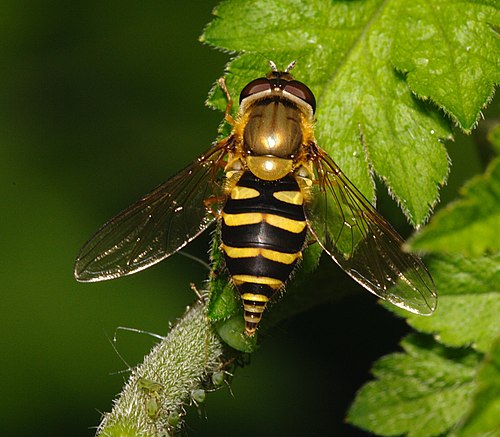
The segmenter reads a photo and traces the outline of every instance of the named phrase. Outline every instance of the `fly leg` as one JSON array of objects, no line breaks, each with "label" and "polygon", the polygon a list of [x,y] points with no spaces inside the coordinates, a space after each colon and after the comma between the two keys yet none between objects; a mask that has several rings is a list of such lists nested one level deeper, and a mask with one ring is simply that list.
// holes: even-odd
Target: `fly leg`
[{"label": "fly leg", "polygon": [[227,99],[227,104],[225,112],[225,119],[231,126],[235,126],[235,121],[230,112],[232,108],[233,102],[233,100],[226,85],[224,77],[220,77],[222,78],[219,78],[218,83],[220,87],[225,94]]},{"label": "fly leg", "polygon": [[222,205],[226,198],[226,196],[211,196],[204,200],[204,204],[205,208],[209,214],[211,214],[214,218],[218,219],[220,215],[221,211],[220,210]]}]

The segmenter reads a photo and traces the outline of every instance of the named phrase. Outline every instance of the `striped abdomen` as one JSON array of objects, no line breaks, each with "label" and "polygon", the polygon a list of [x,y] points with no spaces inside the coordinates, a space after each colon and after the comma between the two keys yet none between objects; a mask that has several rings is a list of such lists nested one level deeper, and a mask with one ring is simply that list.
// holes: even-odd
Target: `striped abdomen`
[{"label": "striped abdomen", "polygon": [[247,334],[251,335],[255,332],[267,303],[273,294],[282,287],[289,277],[302,253],[306,235],[306,223],[304,213],[304,198],[294,177],[290,176],[274,181],[263,181],[247,171],[242,176],[230,192],[222,213],[222,249],[225,255],[226,264],[230,275],[243,300]]}]

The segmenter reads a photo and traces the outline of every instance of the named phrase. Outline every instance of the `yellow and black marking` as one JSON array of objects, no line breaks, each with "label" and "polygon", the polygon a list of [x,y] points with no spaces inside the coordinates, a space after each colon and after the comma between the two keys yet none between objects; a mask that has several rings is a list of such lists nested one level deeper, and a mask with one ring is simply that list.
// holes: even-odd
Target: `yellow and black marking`
[{"label": "yellow and black marking", "polygon": [[274,293],[282,287],[288,279],[301,255],[307,232],[304,211],[304,198],[293,175],[289,175],[281,179],[273,181],[265,181],[255,176],[247,170],[241,177],[228,194],[228,199],[222,211],[222,248],[229,273],[243,301],[246,330],[249,335],[254,335],[267,303]]}]

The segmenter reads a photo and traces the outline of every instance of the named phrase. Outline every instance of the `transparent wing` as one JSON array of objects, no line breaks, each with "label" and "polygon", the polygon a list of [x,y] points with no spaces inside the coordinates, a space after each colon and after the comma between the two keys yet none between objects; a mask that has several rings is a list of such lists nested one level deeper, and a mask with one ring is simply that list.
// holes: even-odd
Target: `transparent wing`
[{"label": "transparent wing", "polygon": [[315,162],[318,183],[314,190],[311,203],[306,212],[309,224],[310,231],[322,247],[344,271],[364,287],[379,297],[397,306],[414,313],[425,315],[431,314],[436,307],[437,298],[433,281],[423,262],[416,255],[403,251],[403,239],[349,180],[331,158],[322,150],[318,149],[318,158]]},{"label": "transparent wing", "polygon": [[[102,281],[128,275],[146,268],[164,259],[181,248],[205,230],[215,218],[212,211],[220,206],[216,203],[222,199],[221,183],[222,167],[220,163],[226,152],[224,143],[216,146],[189,166],[113,218],[99,229],[95,235],[82,247],[75,264],[74,274],[77,280],[84,282]],[[211,212],[205,201],[213,199]]]}]

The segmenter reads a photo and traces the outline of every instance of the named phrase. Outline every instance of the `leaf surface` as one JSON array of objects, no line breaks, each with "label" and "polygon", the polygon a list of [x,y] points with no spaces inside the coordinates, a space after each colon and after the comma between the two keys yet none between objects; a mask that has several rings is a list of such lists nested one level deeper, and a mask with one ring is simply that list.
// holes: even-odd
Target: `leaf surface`
[{"label": "leaf surface", "polygon": [[476,379],[477,387],[470,410],[461,424],[457,433],[458,437],[468,437],[488,435],[494,436],[500,434],[500,337],[498,337],[494,343],[492,349],[482,362]]},{"label": "leaf surface", "polygon": [[475,388],[474,380],[475,370],[481,356],[470,350],[458,350],[448,349],[436,343],[428,337],[412,335],[404,339],[401,344],[405,353],[396,353],[385,356],[375,363],[372,372],[376,378],[362,387],[348,413],[348,420],[355,425],[379,435],[389,436],[404,435],[411,437],[423,437],[436,436],[449,431],[467,409],[469,399]]},{"label": "leaf surface", "polygon": [[391,59],[396,68],[406,73],[408,82],[413,91],[422,99],[430,98],[450,115],[464,131],[469,132],[473,127],[479,118],[481,109],[493,96],[495,83],[500,83],[500,39],[495,27],[500,26],[500,3],[492,1],[442,0],[436,2],[427,0],[417,0],[409,2],[402,1],[400,11],[401,20],[391,51]]},{"label": "leaf surface", "polygon": [[[435,108],[416,99],[409,88],[404,76],[396,71],[391,61],[391,47],[397,29],[402,18],[399,14],[400,1],[371,0],[360,2],[333,2],[322,0],[281,2],[274,0],[231,0],[222,3],[214,12],[215,18],[207,27],[201,39],[218,48],[234,53],[245,53],[231,61],[227,68],[227,84],[235,101],[238,92],[250,81],[267,73],[267,62],[270,58],[282,69],[293,60],[297,60],[297,66],[293,71],[295,78],[307,84],[314,92],[318,101],[316,133],[319,145],[326,150],[355,185],[371,200],[375,199],[373,173],[383,180],[411,223],[416,226],[422,223],[437,200],[439,187],[446,181],[448,170],[448,158],[441,140],[452,136],[449,125]],[[225,108],[225,100],[220,90],[216,90],[209,102],[220,109]]]},{"label": "leaf surface", "polygon": [[389,304],[383,304],[400,315],[406,317],[409,324],[416,329],[422,332],[435,334],[437,339],[444,344],[457,347],[464,346],[471,346],[475,349],[483,352],[489,349],[493,340],[500,335],[500,255],[473,258],[469,258],[458,255],[440,256],[431,257],[427,263],[435,282],[438,295],[438,306],[434,313],[428,317],[418,316],[404,312]]}]

